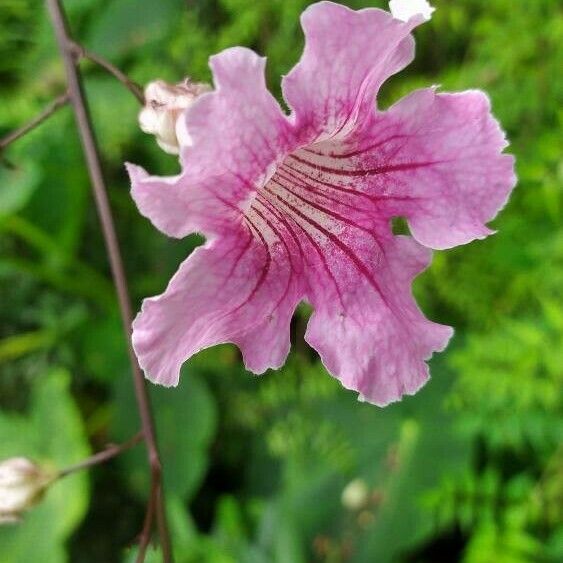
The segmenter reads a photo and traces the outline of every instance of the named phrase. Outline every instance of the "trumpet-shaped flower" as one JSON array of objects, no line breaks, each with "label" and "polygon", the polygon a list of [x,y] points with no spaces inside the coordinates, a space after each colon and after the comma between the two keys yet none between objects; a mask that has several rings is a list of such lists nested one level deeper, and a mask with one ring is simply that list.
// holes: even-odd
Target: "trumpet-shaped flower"
[{"label": "trumpet-shaped flower", "polygon": [[[376,8],[354,11],[329,1],[307,7],[301,18],[307,44],[301,59],[282,81],[283,94],[291,114],[285,114],[265,86],[265,60],[246,48],[234,47],[210,58],[216,90],[202,95],[180,115],[181,125],[189,134],[190,142],[180,146],[181,173],[173,177],[151,176],[138,166],[128,165],[133,196],[141,212],[170,237],[184,237],[196,231],[206,235],[207,243],[194,251],[180,267],[163,294],[146,300],[133,326],[133,346],[148,379],[168,386],[177,384],[182,363],[202,349],[227,341],[239,346],[248,369],[256,373],[282,366],[290,349],[289,324],[298,302],[307,301],[314,308],[305,336],[331,374],[368,401],[382,406],[419,389],[428,378],[427,359],[446,346],[453,329],[426,320],[411,295],[411,280],[429,265],[432,249],[447,249],[491,234],[486,225],[504,205],[515,182],[512,156],[501,154],[507,144],[485,94],[475,90],[447,95],[430,88],[417,90],[383,112],[376,109],[375,98],[383,82],[409,64],[414,56],[413,29],[429,17],[428,2],[419,3],[427,13],[409,14],[395,1],[395,15]],[[394,236],[389,223],[396,216],[406,217],[412,236]]]}]

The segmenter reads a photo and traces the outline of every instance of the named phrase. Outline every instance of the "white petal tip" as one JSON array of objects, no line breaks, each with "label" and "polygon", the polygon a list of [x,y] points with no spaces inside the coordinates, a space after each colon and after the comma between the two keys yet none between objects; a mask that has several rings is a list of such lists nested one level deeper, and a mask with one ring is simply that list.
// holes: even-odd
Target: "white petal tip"
[{"label": "white petal tip", "polygon": [[430,20],[435,8],[431,6],[427,0],[390,0],[389,6],[392,16],[396,19],[406,22],[412,18],[421,15],[426,21]]}]

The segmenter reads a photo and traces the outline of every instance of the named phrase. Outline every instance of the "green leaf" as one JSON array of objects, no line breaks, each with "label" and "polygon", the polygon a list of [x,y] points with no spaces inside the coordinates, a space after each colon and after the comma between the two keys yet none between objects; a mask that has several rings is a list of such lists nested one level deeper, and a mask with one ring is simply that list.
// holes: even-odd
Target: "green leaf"
[{"label": "green leaf", "polygon": [[87,45],[95,52],[111,58],[118,57],[140,47],[145,48],[147,44],[163,38],[166,32],[175,21],[184,6],[182,0],[160,0],[156,2],[138,2],[138,0],[112,0],[94,21],[88,35]]},{"label": "green leaf", "polygon": [[25,207],[31,196],[39,184],[42,175],[38,166],[31,161],[26,160],[15,170],[9,169],[0,164],[0,220],[12,214],[16,213]]},{"label": "green leaf", "polygon": [[91,319],[77,335],[80,340],[80,349],[83,360],[84,366],[90,376],[101,382],[109,383],[116,378],[123,379],[128,382],[130,377],[131,369],[127,352],[127,345],[123,331],[123,327],[120,317],[115,315],[106,315]]}]

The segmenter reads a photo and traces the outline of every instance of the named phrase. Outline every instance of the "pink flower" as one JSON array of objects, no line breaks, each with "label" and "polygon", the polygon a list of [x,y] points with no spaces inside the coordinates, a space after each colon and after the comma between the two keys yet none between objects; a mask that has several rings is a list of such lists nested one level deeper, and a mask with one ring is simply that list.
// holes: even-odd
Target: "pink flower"
[{"label": "pink flower", "polygon": [[[208,243],[195,250],[181,266],[162,295],[147,299],[133,326],[133,344],[140,363],[150,380],[169,386],[178,384],[181,365],[196,352],[219,343],[233,342],[241,349],[246,367],[257,374],[283,365],[290,347],[289,326],[297,303],[306,299],[314,309],[305,336],[331,374],[368,401],[382,406],[417,391],[429,377],[426,360],[446,346],[453,329],[426,320],[411,295],[411,281],[430,263],[432,249],[447,249],[492,234],[485,224],[503,207],[515,182],[512,156],[500,154],[508,144],[492,114],[487,96],[477,90],[453,94],[437,93],[435,88],[417,90],[382,113],[374,108],[374,99],[383,82],[411,62],[414,55],[413,29],[427,18],[421,13],[405,21],[377,8],[355,11],[327,1],[307,7],[301,19],[307,42],[301,59],[282,81],[283,93],[292,114],[286,115],[265,87],[265,60],[246,48],[234,47],[210,58],[216,90],[200,96],[181,117],[193,142],[180,148],[181,173],[174,177],[153,177],[137,166],[128,165],[134,198],[141,212],[167,235],[180,238],[196,231],[204,233]],[[393,236],[390,220],[399,215],[407,219],[413,236]]]}]

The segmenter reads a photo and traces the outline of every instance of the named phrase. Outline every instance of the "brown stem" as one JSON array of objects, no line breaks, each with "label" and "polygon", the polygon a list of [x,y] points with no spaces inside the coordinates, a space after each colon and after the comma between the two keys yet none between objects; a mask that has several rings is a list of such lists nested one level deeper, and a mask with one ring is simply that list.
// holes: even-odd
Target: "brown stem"
[{"label": "brown stem", "polygon": [[161,464],[158,451],[155,428],[149,399],[143,375],[137,362],[131,343],[131,332],[132,312],[124,269],[102,172],[99,152],[96,142],[79,71],[74,54],[74,45],[71,39],[63,7],[60,0],[46,0],[66,72],[69,93],[90,177],[97,209],[108,254],[113,278],[117,293],[123,327],[127,340],[137,402],[151,470],[151,499],[154,495],[154,502],[149,502],[147,511],[153,512],[152,504],[160,516],[157,520],[161,545],[165,562],[171,561],[170,541],[166,521],[163,495],[158,494],[161,484]]},{"label": "brown stem", "polygon": [[[69,40],[71,46],[75,56],[89,60],[102,68],[112,75],[124,85],[135,97],[142,106],[144,103],[144,94],[141,86],[132,80],[125,74],[105,59],[87,50],[76,42]],[[70,98],[69,93],[65,92],[56,98],[39,114],[28,123],[11,132],[2,138],[0,138],[0,152],[10,144],[26,134],[38,126],[54,114],[59,109],[69,102]]]},{"label": "brown stem", "polygon": [[61,478],[73,473],[108,461],[134,446],[144,439],[143,433],[139,432],[130,439],[122,444],[112,445],[108,446],[105,450],[99,452],[80,462],[62,469],[58,474],[58,477]]},{"label": "brown stem", "polygon": [[[155,502],[156,506],[156,517],[158,530],[167,529],[167,523],[166,514],[164,508],[164,501],[162,480],[158,480],[157,485],[156,498]],[[173,557],[170,542],[161,542],[161,548],[163,557],[163,561],[172,561]]]},{"label": "brown stem", "polygon": [[10,144],[26,134],[38,126],[47,119],[68,102],[70,98],[68,91],[59,96],[54,100],[39,114],[28,123],[17,129],[11,132],[4,137],[0,139],[0,151],[6,148]]},{"label": "brown stem", "polygon": [[74,41],[70,41],[70,45],[72,46],[74,52],[77,57],[89,60],[102,68],[115,77],[119,81],[134,95],[141,105],[143,105],[145,101],[142,87],[131,79],[124,73],[107,60],[100,56],[87,50],[81,45]]},{"label": "brown stem", "polygon": [[138,552],[136,560],[136,563],[142,563],[144,560],[146,555],[146,551],[150,542],[158,495],[157,483],[153,480],[151,483],[151,488],[144,520],[142,530],[139,539]]}]

